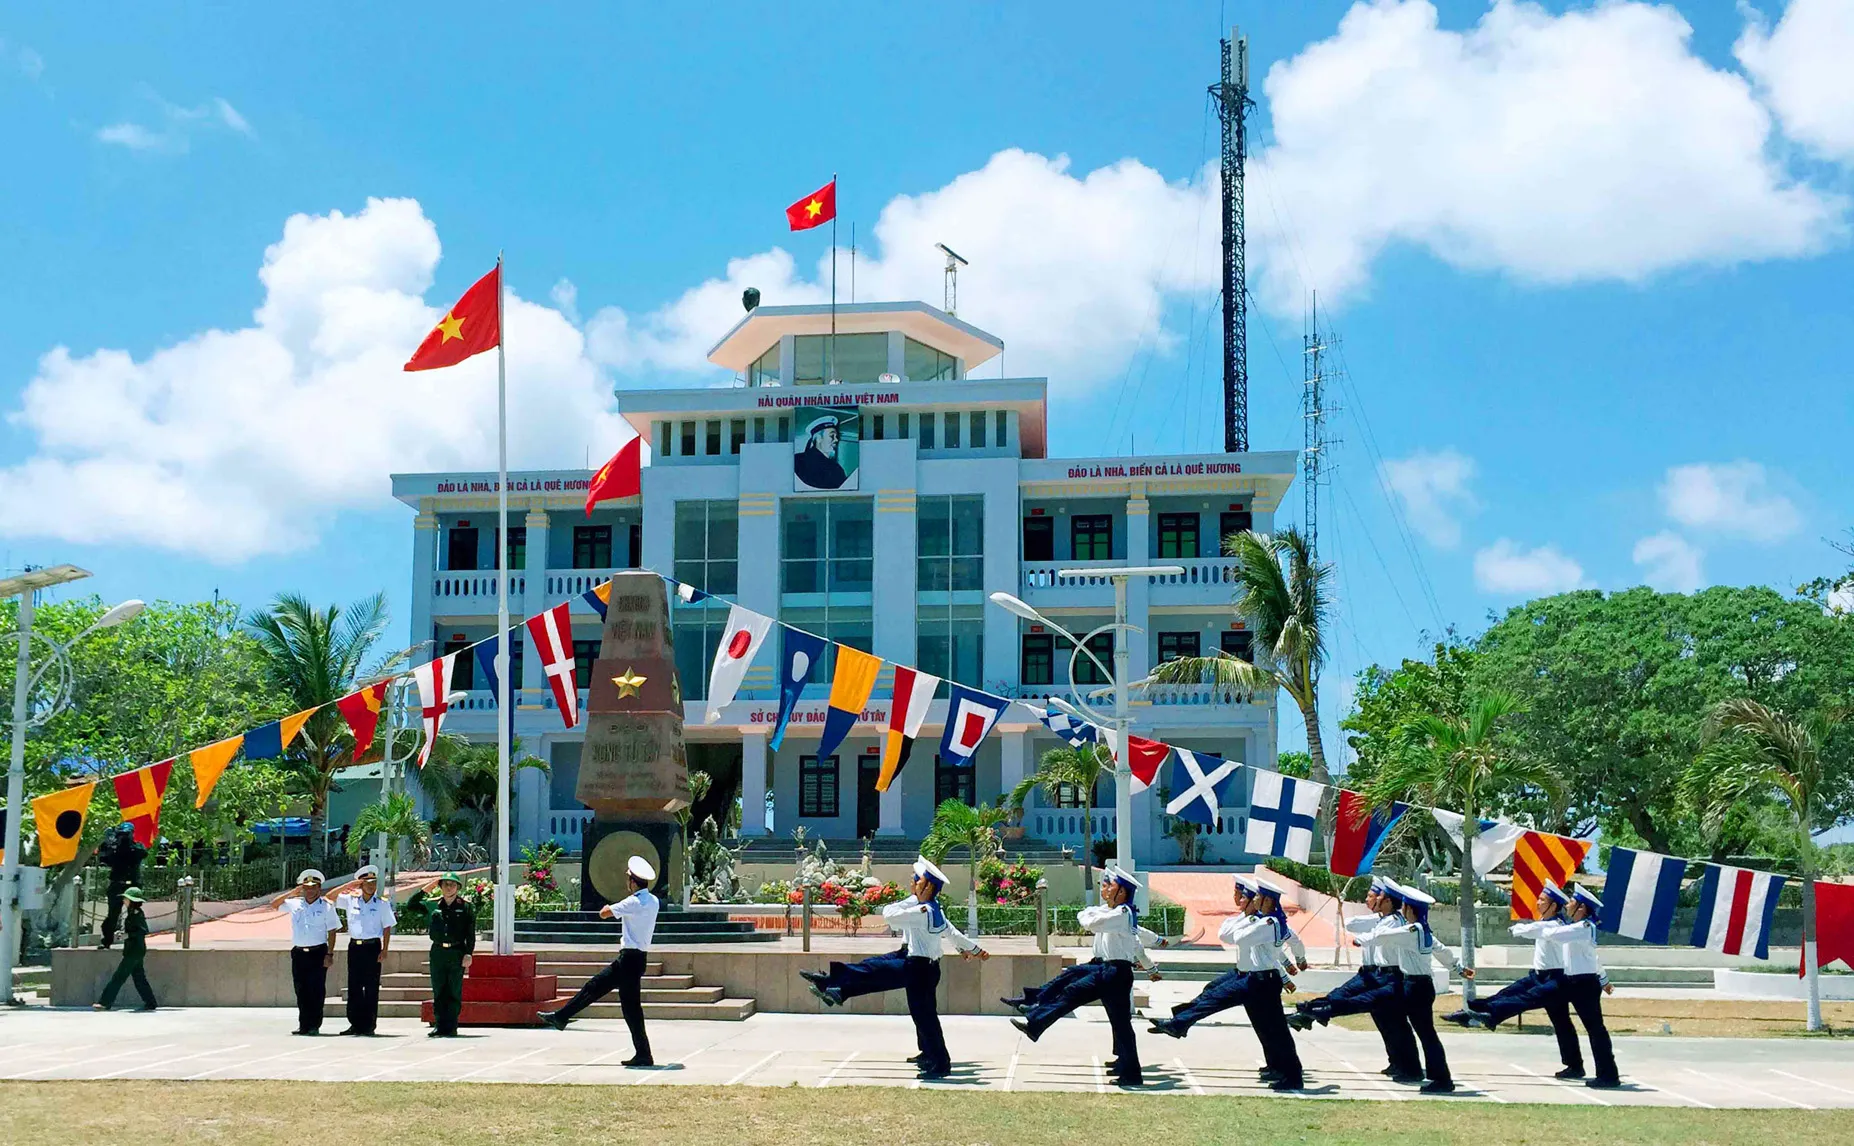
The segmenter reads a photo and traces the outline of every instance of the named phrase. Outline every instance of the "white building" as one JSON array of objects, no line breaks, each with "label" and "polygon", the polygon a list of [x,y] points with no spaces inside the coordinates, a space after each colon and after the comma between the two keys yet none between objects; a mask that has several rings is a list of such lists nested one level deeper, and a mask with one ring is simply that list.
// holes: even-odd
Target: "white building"
[{"label": "white building", "polygon": [[[833,348],[826,306],[759,307],[714,346],[709,360],[736,373],[735,386],[616,392],[621,413],[653,449],[641,494],[583,514],[586,470],[510,474],[511,608],[517,620],[594,587],[620,568],[650,568],[846,645],[1005,696],[1068,695],[1069,652],[1060,638],[989,603],[989,592],[1008,591],[1079,635],[1112,620],[1113,588],[1106,579],[1058,576],[1058,571],[1160,563],[1184,566],[1184,576],[1130,584],[1128,620],[1145,632],[1128,650],[1135,679],[1163,658],[1227,649],[1247,655],[1248,635],[1233,617],[1221,536],[1245,527],[1267,532],[1295,471],[1295,453],[1050,457],[1045,378],[970,379],[967,374],[1003,350],[999,339],[925,303],[840,305]],[[672,608],[691,764],[742,796],[744,835],[787,834],[802,824],[812,838],[921,837],[939,799],[998,800],[1058,741],[1035,719],[1042,702],[1011,706],[968,769],[940,766],[935,754],[946,702],[937,701],[911,761],[887,794],[873,790],[893,673],[885,667],[864,717],[832,759],[816,759],[831,665],[818,669],[777,753],[768,750],[778,691],[771,640],[718,724],[704,724],[702,696],[727,607],[719,601]],[[492,635],[495,622],[494,473],[395,475],[394,495],[414,509],[413,635],[447,651]],[[556,838],[575,851],[588,813],[574,798],[582,731],[564,729],[525,637],[516,648],[517,736],[553,770],[522,775],[514,817],[517,841]],[[1276,730],[1274,702],[1196,686],[1152,689],[1134,705],[1135,733],[1272,768]],[[1134,852],[1143,868],[1176,860],[1156,791],[1135,797]],[[469,695],[446,727],[475,738],[494,736],[493,698],[473,664],[459,682]],[[841,411],[837,468],[808,469],[794,459],[823,407]],[[1030,837],[1064,845],[1080,842],[1080,815],[1036,802],[1024,819]],[[599,635],[598,615],[576,603],[579,682],[585,688]],[[1241,816],[1232,808],[1206,840],[1208,858],[1239,860]],[[1095,794],[1098,838],[1116,834],[1111,787]],[[808,489],[795,470],[835,489]],[[1084,659],[1081,683],[1101,683]]]}]

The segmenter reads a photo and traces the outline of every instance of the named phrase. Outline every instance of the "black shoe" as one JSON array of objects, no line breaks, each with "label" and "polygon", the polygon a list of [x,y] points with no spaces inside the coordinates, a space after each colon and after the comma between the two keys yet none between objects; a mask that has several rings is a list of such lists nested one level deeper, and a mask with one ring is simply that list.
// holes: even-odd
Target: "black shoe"
[{"label": "black shoe", "polygon": [[138,1013],[151,1013],[157,1010],[157,1006],[145,1006],[136,1009]]},{"label": "black shoe", "polygon": [[558,1031],[564,1031],[572,1018],[564,1017],[558,1011],[539,1012],[536,1017],[542,1024]]},{"label": "black shoe", "polygon": [[434,1038],[449,1037],[443,1032],[435,1029],[428,1032],[427,1037],[430,1038]]},{"label": "black shoe", "polygon": [[1033,1042],[1037,1041],[1039,1036],[1032,1032],[1027,1022],[1022,1019],[1011,1019],[1010,1024],[1022,1034],[1027,1037]]},{"label": "black shoe", "polygon": [[1177,1026],[1172,1020],[1154,1021],[1149,1028],[1149,1033],[1166,1035],[1178,1039],[1185,1038],[1188,1031]]},{"label": "black shoe", "polygon": [[1584,1083],[1587,1087],[1595,1089],[1613,1089],[1621,1087],[1622,1083],[1619,1077],[1599,1077],[1589,1079]]},{"label": "black shoe", "polygon": [[1023,995],[1008,997],[1001,997],[1000,1000],[1003,1004],[1021,1013],[1029,1004],[1027,999]]},{"label": "black shoe", "polygon": [[1456,1088],[1452,1080],[1434,1080],[1426,1083],[1420,1089],[1421,1093],[1435,1094],[1452,1093]]},{"label": "black shoe", "polygon": [[1119,1062],[1118,1057],[1106,1059],[1103,1063],[1104,1072],[1117,1074]]},{"label": "black shoe", "polygon": [[1585,1078],[1584,1068],[1567,1066],[1554,1073],[1553,1077],[1560,1080],[1581,1080]]},{"label": "black shoe", "polygon": [[312,1030],[310,1029],[296,1029],[291,1032],[292,1035],[314,1037],[321,1035],[319,1029]]},{"label": "black shoe", "polygon": [[1305,1089],[1304,1080],[1299,1078],[1282,1078],[1270,1083],[1269,1089],[1279,1092],[1288,1091],[1299,1091]]},{"label": "black shoe", "polygon": [[927,1063],[928,1059],[925,1054],[918,1054],[909,1057],[906,1061],[910,1064],[918,1066],[923,1066]]},{"label": "black shoe", "polygon": [[1117,1075],[1114,1081],[1116,1086],[1126,1088],[1139,1087],[1143,1086],[1143,1075],[1137,1074],[1130,1075]]},{"label": "black shoe", "polygon": [[1265,1082],[1272,1082],[1281,1078],[1283,1074],[1277,1068],[1263,1067],[1257,1071],[1258,1081]]},{"label": "black shoe", "polygon": [[939,1080],[950,1076],[951,1072],[950,1064],[937,1064],[929,1065],[923,1064],[919,1072],[919,1078],[923,1080]]},{"label": "black shoe", "polygon": [[1388,1074],[1388,1078],[1392,1081],[1401,1084],[1415,1084],[1424,1082],[1425,1075],[1420,1072],[1396,1072]]},{"label": "black shoe", "polygon": [[1385,1068],[1381,1068],[1378,1073],[1383,1076],[1389,1077],[1399,1073],[1396,1067],[1387,1065]]},{"label": "black shoe", "polygon": [[1305,1012],[1297,1012],[1286,1014],[1285,1021],[1290,1028],[1299,1031],[1305,1031],[1311,1029],[1315,1020],[1313,1016]]},{"label": "black shoe", "polygon": [[797,973],[803,980],[821,989],[827,982],[829,977],[827,973],[813,970],[802,970]]},{"label": "black shoe", "polygon": [[358,1030],[351,1025],[337,1033],[340,1036],[348,1036],[359,1035],[365,1033]]},{"label": "black shoe", "polygon": [[628,1068],[648,1068],[656,1065],[650,1056],[642,1055],[636,1055],[629,1059],[623,1060],[622,1065]]}]

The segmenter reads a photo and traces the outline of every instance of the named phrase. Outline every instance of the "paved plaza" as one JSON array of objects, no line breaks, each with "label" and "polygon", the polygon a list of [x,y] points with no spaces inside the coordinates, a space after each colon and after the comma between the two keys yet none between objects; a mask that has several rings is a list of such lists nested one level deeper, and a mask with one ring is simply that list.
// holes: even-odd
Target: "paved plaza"
[{"label": "paved plaza", "polygon": [[[760,1014],[744,1022],[660,1022],[651,1027],[657,1069],[628,1071],[619,1062],[632,1053],[621,1022],[581,1021],[564,1033],[543,1029],[470,1029],[458,1040],[434,1040],[413,1020],[383,1020],[378,1038],[292,1037],[293,1013],[280,1009],[168,1009],[152,1014],[35,1008],[0,1014],[0,1080],[112,1079],[504,1082],[642,1086],[691,1085],[927,1087],[952,1090],[1113,1092],[1101,1060],[1110,1039],[1099,1009],[1089,1008],[1031,1044],[999,1017],[949,1016],[943,1021],[955,1059],[953,1078],[922,1084],[906,1060],[915,1050],[909,1020],[890,1016]],[[1553,1040],[1538,1034],[1445,1034],[1459,1092],[1434,1098],[1380,1078],[1382,1047],[1374,1033],[1325,1028],[1298,1037],[1312,1097],[1322,1099],[1817,1109],[1854,1106],[1854,1044],[1811,1039],[1618,1038],[1625,1089],[1599,1092],[1550,1078],[1557,1065]],[[1201,1024],[1184,1042],[1140,1034],[1148,1084],[1139,1093],[1170,1096],[1270,1094],[1254,1080],[1259,1050],[1247,1026],[1239,1020]]]}]

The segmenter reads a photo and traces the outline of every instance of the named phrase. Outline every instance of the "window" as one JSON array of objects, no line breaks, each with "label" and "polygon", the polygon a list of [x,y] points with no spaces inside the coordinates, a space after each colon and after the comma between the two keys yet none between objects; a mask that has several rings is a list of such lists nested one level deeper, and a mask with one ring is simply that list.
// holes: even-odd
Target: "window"
[{"label": "window", "polygon": [[927,496],[917,498],[918,592],[977,591],[983,588],[983,498],[979,496]]},{"label": "window", "polygon": [[1159,659],[1162,663],[1186,657],[1194,658],[1200,655],[1200,634],[1194,630],[1184,632],[1159,632],[1158,637],[1158,647]]},{"label": "window", "polygon": [[800,757],[800,802],[799,817],[804,818],[835,818],[838,814],[838,758],[833,756],[820,760],[815,754]]},{"label": "window", "polygon": [[850,384],[867,384],[875,382],[888,368],[888,337],[886,333],[828,335],[799,335],[794,340],[795,361],[794,383],[798,385],[819,385],[832,381]]},{"label": "window", "polygon": [[766,442],[766,419],[762,416],[756,416],[753,420],[753,441],[757,444]]},{"label": "window", "polygon": [[672,634],[678,678],[684,700],[699,700],[704,698],[710,666],[726,629],[728,610],[725,606],[717,608],[704,603],[696,606],[677,606],[672,613]]},{"label": "window", "polygon": [[[1058,784],[1054,796],[1054,807],[1058,809],[1078,809],[1086,806],[1082,798],[1081,792],[1078,786],[1069,784]],[[1098,799],[1092,802],[1099,807]],[[1097,831],[1099,826],[1097,822]]]},{"label": "window", "polygon": [[671,456],[672,446],[672,424],[668,422],[658,422],[657,427],[658,431],[656,452],[660,455],[666,457]]},{"label": "window", "polygon": [[573,640],[572,645],[575,662],[575,689],[585,690],[590,688],[594,666],[600,652],[602,641],[596,638],[588,640]]},{"label": "window", "polygon": [[903,374],[910,381],[951,381],[955,375],[955,359],[950,355],[908,337],[904,343],[904,355]]},{"label": "window", "polygon": [[1229,535],[1253,529],[1253,518],[1251,512],[1244,510],[1222,512],[1219,516],[1219,531],[1217,551],[1220,555],[1224,550],[1224,545]]},{"label": "window", "polygon": [[885,440],[885,415],[881,414],[876,414],[873,418],[873,440]]},{"label": "window", "polygon": [[1096,560],[1112,560],[1112,515],[1077,514],[1071,517],[1072,558],[1079,561]]},{"label": "window", "polygon": [[1158,534],[1159,546],[1157,556],[1163,558],[1195,558],[1199,556],[1199,516],[1194,513],[1163,513],[1159,515]]},{"label": "window", "polygon": [[919,449],[923,451],[936,449],[935,432],[937,421],[931,413],[924,413],[918,417],[919,431]]},{"label": "window", "polygon": [[[1075,658],[1075,683],[1085,685],[1100,685],[1108,683],[1108,679],[1088,656],[1081,655]],[[1102,633],[1086,642],[1086,647],[1107,666],[1113,667],[1114,646],[1112,633]]]},{"label": "window", "polygon": [[738,455],[746,440],[746,421],[742,419],[732,419],[729,425],[729,454]]},{"label": "window", "polygon": [[780,385],[781,379],[780,346],[776,343],[750,365],[748,382],[750,386]]},{"label": "window", "polygon": [[506,532],[507,549],[506,560],[506,568],[510,570],[526,569],[527,540],[525,527],[511,527]]},{"label": "window", "polygon": [[995,430],[995,444],[1000,447],[1008,445],[1008,412],[1001,410],[995,412],[994,420]]},{"label": "window", "polygon": [[574,526],[573,531],[573,569],[601,569],[612,567],[612,527],[608,525]]},{"label": "window", "polygon": [[897,439],[905,440],[910,437],[910,415],[904,413],[896,415],[898,424]]},{"label": "window", "polygon": [[985,413],[981,411],[974,411],[969,416],[969,438],[972,448],[981,449],[986,447],[987,427],[987,419]]},{"label": "window", "polygon": [[1025,634],[1022,638],[1022,652],[1020,678],[1022,684],[1028,686],[1045,686],[1054,684],[1054,666],[1053,637],[1048,634]]},{"label": "window", "polygon": [[1245,630],[1226,630],[1220,634],[1220,647],[1222,651],[1245,661],[1253,662],[1253,634]]},{"label": "window", "polygon": [[477,569],[478,538],[478,529],[453,527],[447,536],[446,569],[453,571],[473,571]]},{"label": "window", "polygon": [[920,669],[924,672],[974,687],[983,687],[983,605],[921,605],[917,611],[917,656]]},{"label": "window", "polygon": [[782,593],[871,592],[873,580],[873,502],[869,498],[847,499],[793,499],[782,501]]},{"label": "window", "polygon": [[[822,607],[782,610],[781,619],[784,623],[824,638],[831,643],[809,675],[809,683],[827,690],[835,674],[835,646],[839,644],[866,652],[873,651],[873,626],[871,608],[866,605],[829,605]],[[704,662],[700,671],[706,675],[708,662]],[[725,610],[721,610],[718,620],[725,621]],[[784,651],[782,647],[778,664],[783,664]]]},{"label": "window", "polygon": [[943,449],[955,449],[960,448],[960,437],[961,419],[958,413],[948,412],[943,415],[944,424],[943,431]]},{"label": "window", "polygon": [[731,595],[738,591],[738,507],[734,501],[680,501],[675,504],[673,574],[676,579],[709,593]]},{"label": "window", "polygon": [[680,456],[696,456],[696,423],[692,421],[682,421],[680,425]]},{"label": "window", "polygon": [[970,806],[975,806],[975,768],[971,766],[949,765],[942,762],[936,753],[935,762],[935,807],[949,798]]},{"label": "window", "polygon": [[474,678],[476,665],[474,652],[466,652],[472,642],[465,639],[453,638],[443,642],[442,655],[461,654],[453,661],[450,684],[451,689],[462,691],[472,691],[475,686]]},{"label": "window", "polygon": [[1045,516],[1023,518],[1023,561],[1055,561],[1053,550],[1053,519]]},{"label": "window", "polygon": [[781,443],[790,443],[790,421],[789,416],[778,416],[777,421],[777,440]]},{"label": "window", "polygon": [[706,424],[705,442],[707,455],[718,456],[721,452],[722,441],[720,420],[709,420]]}]

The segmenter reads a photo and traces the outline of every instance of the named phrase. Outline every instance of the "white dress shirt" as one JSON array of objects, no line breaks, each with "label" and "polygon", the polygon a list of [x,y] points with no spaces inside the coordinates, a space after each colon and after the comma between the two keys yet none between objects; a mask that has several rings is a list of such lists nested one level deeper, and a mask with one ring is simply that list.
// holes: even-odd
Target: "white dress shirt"
[{"label": "white dress shirt", "polygon": [[[1277,938],[1276,952],[1283,971],[1287,970],[1291,964],[1304,965],[1308,963],[1306,947],[1297,934],[1290,928],[1281,928],[1286,934]],[[1292,955],[1291,961],[1283,951],[1284,946]]]},{"label": "white dress shirt", "polygon": [[1459,958],[1451,948],[1439,942],[1432,942],[1428,949],[1424,948],[1421,926],[1413,922],[1404,921],[1400,925],[1386,928],[1379,935],[1379,946],[1389,965],[1397,966],[1407,976],[1429,977],[1432,972],[1432,960],[1438,961],[1451,970],[1458,970],[1461,966]]},{"label": "white dress shirt", "polygon": [[1558,919],[1549,920],[1525,921],[1511,925],[1511,934],[1516,937],[1533,939],[1534,944],[1531,968],[1535,971],[1564,969],[1563,946],[1548,941],[1542,937],[1543,929],[1563,921]]},{"label": "white dress shirt", "polygon": [[278,910],[290,912],[292,945],[296,947],[311,947],[331,943],[330,933],[340,929],[341,922],[335,906],[319,895],[314,901],[306,901],[302,896],[292,896],[281,903]]},{"label": "white dress shirt", "polygon": [[1587,920],[1573,923],[1554,921],[1535,924],[1539,929],[1537,935],[1540,940],[1558,948],[1565,975],[1603,975],[1604,971],[1597,949],[1597,934],[1593,921]]},{"label": "white dress shirt", "polygon": [[649,950],[660,908],[660,900],[646,888],[610,906],[613,917],[622,921],[621,949]]},{"label": "white dress shirt", "polygon": [[396,917],[390,901],[376,894],[370,899],[364,898],[358,893],[346,893],[337,897],[336,906],[346,915],[348,933],[353,940],[378,940],[383,938],[384,932],[396,925]]},{"label": "white dress shirt", "polygon": [[885,924],[903,939],[908,957],[942,958],[945,943],[949,942],[960,952],[976,952],[980,945],[964,935],[942,912],[943,925],[935,928],[927,905],[913,895],[882,908]]},{"label": "white dress shirt", "polygon": [[1277,971],[1282,967],[1281,940],[1276,922],[1271,916],[1245,915],[1229,918],[1220,927],[1218,940],[1235,951],[1235,967],[1238,971],[1251,972]]},{"label": "white dress shirt", "polygon": [[1403,922],[1400,916],[1380,914],[1347,920],[1345,926],[1363,952],[1362,963],[1368,966],[1393,966],[1396,962],[1382,950],[1381,936],[1389,929],[1398,926]]},{"label": "white dress shirt", "polygon": [[1153,965],[1145,950],[1145,944],[1160,945],[1164,941],[1157,934],[1137,925],[1135,913],[1124,904],[1116,906],[1099,905],[1083,908],[1078,914],[1078,923],[1093,934],[1093,957],[1105,961],[1124,961],[1136,963],[1143,968],[1150,969]]}]

